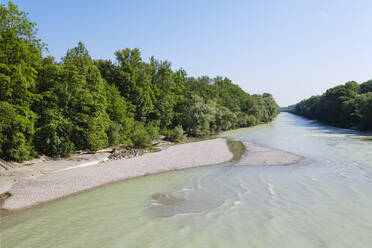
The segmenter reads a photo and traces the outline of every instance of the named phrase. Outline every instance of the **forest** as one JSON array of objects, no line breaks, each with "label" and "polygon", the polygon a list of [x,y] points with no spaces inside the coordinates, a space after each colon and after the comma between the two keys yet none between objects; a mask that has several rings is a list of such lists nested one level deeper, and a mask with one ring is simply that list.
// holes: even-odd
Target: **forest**
[{"label": "forest", "polygon": [[[236,84],[227,78],[221,77],[212,78],[205,76],[196,78],[189,76],[183,69],[173,70],[170,62],[158,60],[152,57],[147,61],[143,60],[139,49],[122,49],[115,52],[116,61],[92,59],[82,41],[67,51],[65,56],[58,60],[51,56],[45,56],[48,47],[38,38],[36,24],[30,21],[26,12],[20,10],[10,1],[7,5],[0,5],[0,158],[9,161],[22,161],[31,159],[41,154],[57,157],[66,155],[77,150],[95,151],[103,148],[120,144],[126,146],[151,147],[153,138],[161,134],[171,141],[181,140],[184,136],[201,137],[235,128],[251,126],[272,121],[279,112],[279,108],[271,95],[267,93],[260,95],[251,95],[245,92]],[[367,95],[357,101],[370,101],[372,95]]]},{"label": "forest", "polygon": [[318,120],[324,123],[335,126],[345,128],[360,129],[358,130],[368,131],[372,130],[372,80],[360,84],[354,81],[347,82],[343,85],[339,85],[329,89],[320,96],[313,96],[290,107],[290,111],[294,113],[311,119]]}]

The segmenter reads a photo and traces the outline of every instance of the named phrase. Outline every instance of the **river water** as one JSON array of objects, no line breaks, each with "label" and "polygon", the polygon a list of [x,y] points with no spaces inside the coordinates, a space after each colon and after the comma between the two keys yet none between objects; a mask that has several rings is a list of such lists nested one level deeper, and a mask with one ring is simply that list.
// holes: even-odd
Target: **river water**
[{"label": "river water", "polygon": [[214,247],[259,247],[278,248],[335,247],[372,248],[372,142],[365,139],[365,134],[354,131],[334,128],[287,113],[281,113],[273,123],[228,132],[223,135],[239,140],[253,141],[259,144],[296,153],[306,157],[300,164],[289,166],[269,166],[233,167],[231,163],[143,177],[108,186],[32,209],[3,217],[1,225],[1,248],[102,247]]}]

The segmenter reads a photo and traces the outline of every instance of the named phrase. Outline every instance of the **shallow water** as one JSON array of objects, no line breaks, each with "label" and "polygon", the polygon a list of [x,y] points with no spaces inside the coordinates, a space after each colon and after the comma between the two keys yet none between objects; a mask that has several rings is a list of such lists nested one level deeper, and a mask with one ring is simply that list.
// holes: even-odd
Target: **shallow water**
[{"label": "shallow water", "polygon": [[286,113],[281,113],[273,123],[256,127],[232,131],[224,134],[235,139],[253,141],[263,145],[288,151],[302,155],[307,158],[296,166],[270,166],[233,167],[231,163],[143,177],[104,187],[43,206],[3,217],[1,225],[1,248],[19,247],[36,248],[49,247],[167,247],[267,247],[271,248],[312,247],[363,247],[367,248],[372,247],[372,142],[363,140],[365,134],[354,131],[334,128],[327,126]]}]

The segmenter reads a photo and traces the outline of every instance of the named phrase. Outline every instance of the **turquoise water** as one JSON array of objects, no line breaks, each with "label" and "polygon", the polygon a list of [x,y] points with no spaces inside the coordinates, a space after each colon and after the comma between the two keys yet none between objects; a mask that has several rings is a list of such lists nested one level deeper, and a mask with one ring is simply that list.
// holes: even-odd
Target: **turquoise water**
[{"label": "turquoise water", "polygon": [[273,123],[256,127],[232,131],[224,134],[235,139],[253,141],[266,146],[277,148],[303,155],[306,159],[297,165],[271,167],[267,166],[233,167],[231,163],[143,177],[104,187],[43,206],[3,217],[1,225],[1,248],[22,247],[32,248],[53,247],[234,247],[273,247],[278,248],[305,247],[359,247],[372,248],[372,142],[364,140],[365,134],[354,131],[334,128],[327,126],[286,113],[281,113]]}]

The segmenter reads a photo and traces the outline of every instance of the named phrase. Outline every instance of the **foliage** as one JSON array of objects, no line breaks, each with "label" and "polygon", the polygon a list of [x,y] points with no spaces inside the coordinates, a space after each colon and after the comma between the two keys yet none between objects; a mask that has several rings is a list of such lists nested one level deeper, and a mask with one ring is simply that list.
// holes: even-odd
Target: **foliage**
[{"label": "foliage", "polygon": [[7,160],[20,161],[28,159],[33,155],[33,151],[31,143],[34,132],[34,124],[35,114],[26,107],[22,107],[17,105],[12,105],[5,101],[1,101],[0,104],[0,150],[1,158]]},{"label": "foliage", "polygon": [[356,100],[356,114],[358,118],[360,121],[359,128],[362,130],[372,130],[372,91],[364,94],[359,95]]},{"label": "foliage", "polygon": [[180,126],[176,126],[173,130],[174,136],[174,140],[179,141],[183,139],[184,135],[184,131],[182,127],[183,126],[178,125]]},{"label": "foliage", "polygon": [[291,107],[293,113],[312,119],[315,119],[331,125],[347,128],[357,128],[363,130],[372,130],[372,80],[359,85],[357,82],[351,81],[343,85],[339,85],[326,91],[325,93],[320,96],[313,96],[308,99],[304,100]]},{"label": "foliage", "polygon": [[53,156],[63,156],[68,154],[73,151],[75,147],[71,139],[73,135],[72,131],[73,127],[72,122],[64,118],[61,112],[55,109],[45,109],[42,114],[40,120],[43,120],[44,123],[38,127],[35,137],[34,144],[36,144],[39,153],[46,154]]},{"label": "foliage", "polygon": [[184,137],[184,131],[181,125],[177,126],[171,130],[166,130],[168,129],[163,130],[162,133],[166,138],[167,140],[174,141],[179,142],[177,141],[182,141]]},{"label": "foliage", "polygon": [[[29,21],[26,13],[18,10],[17,6],[10,2],[7,7],[0,4],[0,157],[7,160],[20,161],[31,158],[38,153],[53,156],[64,156],[75,150],[96,150],[119,144],[151,147],[153,138],[159,134],[159,129],[169,139],[177,141],[182,139],[185,135],[201,137],[238,127],[246,127],[272,121],[279,112],[279,108],[270,94],[251,95],[243,91],[237,84],[233,84],[228,78],[188,77],[184,69],[173,70],[170,62],[156,60],[152,56],[148,62],[143,60],[139,49],[122,49],[115,52],[116,60],[92,60],[84,44],[79,42],[77,46],[68,50],[66,54],[60,61],[56,61],[52,56],[42,57],[44,45],[37,37],[36,24]],[[354,116],[361,119],[369,110],[361,106],[369,103],[369,98],[357,98],[354,103],[360,106]],[[354,102],[348,102],[344,107],[349,111],[355,111],[352,107]],[[364,91],[369,91],[369,83],[364,87],[359,87]],[[368,118],[362,124],[368,128]]]},{"label": "foliage", "polygon": [[146,130],[142,123],[138,122],[135,126],[135,129],[131,137],[132,143],[133,141],[134,146],[139,147],[151,147],[152,145],[152,140],[150,136]]},{"label": "foliage", "polygon": [[0,108],[0,157],[9,160],[21,161],[30,158],[33,152],[32,141],[36,116],[30,107],[38,97],[34,90],[36,81],[37,70],[40,64],[42,45],[36,37],[36,33],[35,24],[29,21],[25,12],[18,10],[17,6],[10,2],[7,7],[0,5]]},{"label": "foliage", "polygon": [[359,92],[357,93],[361,94],[365,93],[372,92],[372,80],[370,80],[366,82],[361,84],[359,88]]},{"label": "foliage", "polygon": [[153,138],[157,136],[158,136],[159,132],[159,128],[157,126],[154,122],[149,122],[151,123],[148,123],[146,127],[145,126],[147,133],[151,136],[149,137]]}]

